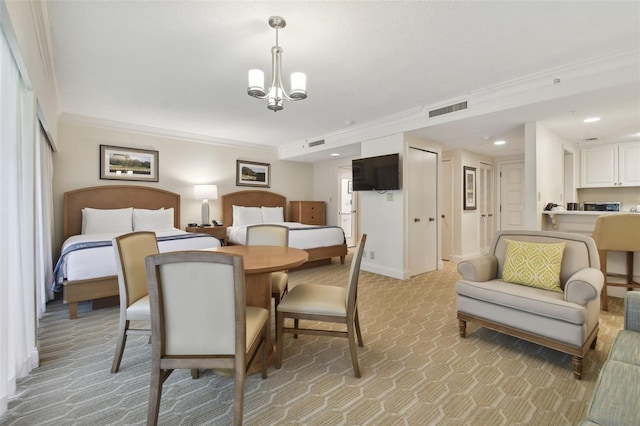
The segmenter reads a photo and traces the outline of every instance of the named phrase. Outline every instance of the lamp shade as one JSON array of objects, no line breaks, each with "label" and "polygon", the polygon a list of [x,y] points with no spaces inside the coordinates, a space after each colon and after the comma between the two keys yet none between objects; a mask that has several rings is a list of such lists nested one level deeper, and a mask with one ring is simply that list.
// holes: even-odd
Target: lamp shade
[{"label": "lamp shade", "polygon": [[194,185],[194,198],[202,200],[216,200],[218,197],[217,185]]}]

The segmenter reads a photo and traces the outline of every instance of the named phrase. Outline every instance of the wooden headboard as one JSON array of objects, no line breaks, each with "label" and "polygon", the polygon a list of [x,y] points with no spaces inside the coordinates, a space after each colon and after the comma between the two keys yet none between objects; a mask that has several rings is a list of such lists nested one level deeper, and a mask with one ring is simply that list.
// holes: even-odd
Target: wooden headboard
[{"label": "wooden headboard", "polygon": [[147,209],[174,208],[174,226],[180,229],[180,195],[172,192],[151,187],[128,185],[107,185],[84,188],[64,193],[64,226],[63,231],[65,240],[70,236],[80,234],[82,225],[82,208],[87,207],[101,209],[113,209],[130,207]]},{"label": "wooden headboard", "polygon": [[279,194],[267,191],[255,190],[251,190],[247,191],[242,191],[226,194],[221,196],[222,208],[222,221],[225,226],[232,226],[233,222],[233,205],[248,207],[283,207],[285,218],[286,216],[286,197]]}]

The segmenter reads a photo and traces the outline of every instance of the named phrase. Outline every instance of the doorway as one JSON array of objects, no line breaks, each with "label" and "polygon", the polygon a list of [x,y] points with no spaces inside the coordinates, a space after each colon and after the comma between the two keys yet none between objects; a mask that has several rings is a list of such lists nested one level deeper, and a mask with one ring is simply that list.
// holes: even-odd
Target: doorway
[{"label": "doorway", "polygon": [[352,190],[352,167],[340,167],[338,170],[339,197],[338,222],[339,226],[343,229],[347,246],[352,247],[357,244],[358,227],[357,206],[357,193]]},{"label": "doorway", "polygon": [[524,212],[524,162],[516,162],[512,163],[504,163],[499,166],[500,194],[500,230],[521,230],[525,229]]},{"label": "doorway", "polygon": [[436,220],[438,211],[438,154],[432,152],[410,147],[408,151],[406,169],[409,176],[405,181],[408,185],[406,195],[408,202],[407,228],[408,236],[408,260],[409,274],[413,276],[438,269],[438,220]]},{"label": "doorway", "polygon": [[482,254],[488,254],[494,237],[495,222],[494,211],[494,169],[492,164],[484,163],[480,162],[478,178],[478,191],[477,198],[479,214],[479,249]]},{"label": "doorway", "polygon": [[453,184],[453,172],[451,159],[444,159],[441,163],[441,185],[439,186],[441,196],[440,200],[441,226],[441,256],[442,260],[449,260],[452,252],[454,232],[453,223],[453,196],[452,192]]}]

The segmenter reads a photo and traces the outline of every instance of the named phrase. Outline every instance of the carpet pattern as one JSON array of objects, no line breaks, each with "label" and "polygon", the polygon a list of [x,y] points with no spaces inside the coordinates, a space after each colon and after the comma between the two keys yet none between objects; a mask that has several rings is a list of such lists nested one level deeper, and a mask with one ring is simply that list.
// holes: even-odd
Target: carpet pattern
[{"label": "carpet pattern", "polygon": [[[443,270],[426,273],[408,280],[397,280],[366,272],[360,275],[359,306],[364,348],[358,348],[362,379],[354,378],[346,339],[315,336],[285,337],[282,369],[269,368],[269,378],[263,381],[257,373],[246,381],[244,424],[251,425],[574,425],[584,418],[597,376],[617,333],[623,326],[622,299],[610,298],[610,312],[601,312],[599,337],[596,349],[588,352],[584,362],[583,381],[573,379],[570,356],[468,323],[466,339],[459,338],[456,314],[454,284],[458,276],[454,265],[448,264]],[[117,331],[118,307],[91,310],[83,305],[77,320],[68,320],[66,305],[56,301],[49,304],[40,325],[41,365],[18,384],[19,395],[10,401],[9,411],[0,421],[0,425],[140,425],[146,422],[151,348],[146,337],[129,338],[119,373],[110,373]],[[165,382],[160,408],[159,425],[224,425],[233,423],[233,380],[204,371],[199,379],[193,381],[188,370],[178,370]],[[346,286],[349,268],[348,260],[344,266],[336,262],[331,265],[290,273],[290,286],[305,282]]]}]

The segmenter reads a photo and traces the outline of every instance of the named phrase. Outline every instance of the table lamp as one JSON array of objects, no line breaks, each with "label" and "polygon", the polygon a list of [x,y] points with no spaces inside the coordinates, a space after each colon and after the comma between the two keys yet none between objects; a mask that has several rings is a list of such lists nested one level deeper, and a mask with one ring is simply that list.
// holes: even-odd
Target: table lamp
[{"label": "table lamp", "polygon": [[209,200],[216,200],[218,197],[217,185],[194,185],[194,198],[202,200],[201,221],[201,226],[209,226],[210,224]]}]

